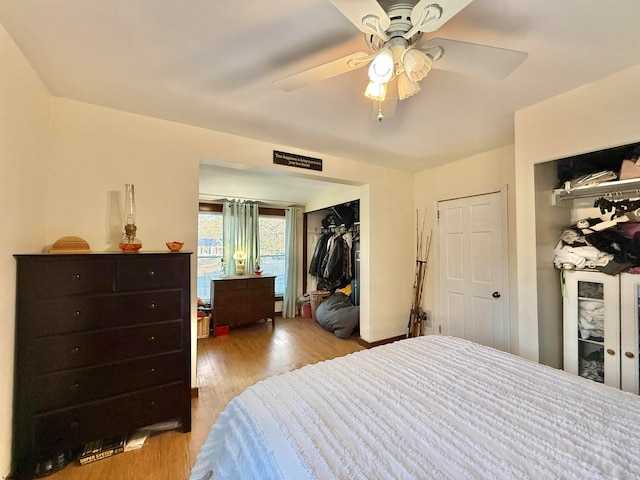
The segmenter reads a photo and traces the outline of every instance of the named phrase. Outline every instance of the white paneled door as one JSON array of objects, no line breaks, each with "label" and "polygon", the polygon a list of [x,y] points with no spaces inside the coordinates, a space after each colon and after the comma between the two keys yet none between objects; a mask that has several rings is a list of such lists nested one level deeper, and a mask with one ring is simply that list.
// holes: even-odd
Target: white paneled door
[{"label": "white paneled door", "polygon": [[510,350],[508,317],[506,313],[508,302],[507,282],[505,277],[506,219],[502,193],[487,194],[438,202],[439,276],[439,298],[437,316],[440,320],[441,333],[467,339],[506,351]]}]

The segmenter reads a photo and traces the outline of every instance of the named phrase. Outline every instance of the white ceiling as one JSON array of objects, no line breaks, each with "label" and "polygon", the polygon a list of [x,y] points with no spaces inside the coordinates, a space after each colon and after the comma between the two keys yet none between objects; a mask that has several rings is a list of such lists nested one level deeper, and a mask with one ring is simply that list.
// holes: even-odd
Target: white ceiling
[{"label": "white ceiling", "polygon": [[368,78],[364,68],[291,92],[283,92],[271,84],[274,80],[367,47],[361,33],[327,0],[190,0],[186,2],[173,0],[0,0],[0,20],[54,95],[253,138],[303,149],[416,171],[512,143],[514,111],[640,63],[640,0],[528,0],[475,0],[436,32],[428,35],[528,52],[528,57],[506,80],[494,82],[433,69],[421,83],[422,92],[398,103],[395,114],[380,123],[372,119],[371,101],[362,96]]},{"label": "white ceiling", "polygon": [[337,191],[342,190],[346,186],[297,175],[285,173],[281,170],[273,170],[250,168],[237,168],[237,166],[227,166],[222,162],[206,159],[200,166],[199,186],[200,200],[207,201],[218,201],[226,199],[239,198],[247,200],[258,201],[266,205],[276,207],[294,205],[305,205],[317,195],[326,190]]}]

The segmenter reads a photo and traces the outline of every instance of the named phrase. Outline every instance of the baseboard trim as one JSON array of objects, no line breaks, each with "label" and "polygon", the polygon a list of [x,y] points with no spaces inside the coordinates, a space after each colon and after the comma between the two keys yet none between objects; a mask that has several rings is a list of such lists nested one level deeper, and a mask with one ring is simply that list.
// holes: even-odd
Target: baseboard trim
[{"label": "baseboard trim", "polygon": [[194,387],[196,388],[191,388],[191,398],[197,398],[199,395],[199,391],[198,387]]},{"label": "baseboard trim", "polygon": [[398,336],[374,342],[369,343],[371,342],[364,341],[360,336],[358,339],[358,343],[362,346],[368,349],[368,348],[372,348],[378,346],[390,343],[392,343],[399,340],[405,339],[407,337],[404,335],[400,335],[402,336]]}]

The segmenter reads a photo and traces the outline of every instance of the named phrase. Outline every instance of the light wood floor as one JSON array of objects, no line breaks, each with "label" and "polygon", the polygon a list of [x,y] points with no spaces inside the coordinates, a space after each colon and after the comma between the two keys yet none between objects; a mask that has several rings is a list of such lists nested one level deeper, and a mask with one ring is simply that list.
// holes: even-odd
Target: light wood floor
[{"label": "light wood floor", "polygon": [[199,396],[192,401],[192,432],[185,434],[175,431],[166,432],[150,437],[142,449],[124,453],[84,466],[73,464],[46,478],[53,480],[187,480],[197,454],[211,426],[229,401],[247,387],[264,378],[298,368],[305,365],[340,356],[362,349],[355,333],[350,340],[343,340],[324,330],[313,319],[303,318],[287,319],[277,318],[275,330],[269,322],[231,330],[229,335],[198,340],[197,372]]}]

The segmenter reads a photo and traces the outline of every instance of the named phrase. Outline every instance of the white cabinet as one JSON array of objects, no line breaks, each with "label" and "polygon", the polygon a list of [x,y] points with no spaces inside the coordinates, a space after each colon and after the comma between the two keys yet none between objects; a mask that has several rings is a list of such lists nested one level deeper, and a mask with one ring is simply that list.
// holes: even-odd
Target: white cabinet
[{"label": "white cabinet", "polygon": [[569,372],[628,391],[639,393],[639,337],[638,332],[640,299],[640,275],[622,274],[614,276],[588,271],[565,271],[564,320],[564,369]]},{"label": "white cabinet", "polygon": [[626,391],[640,393],[640,353],[639,349],[640,339],[639,331],[640,317],[640,275],[628,274],[620,274],[621,312],[621,350],[621,388]]}]

